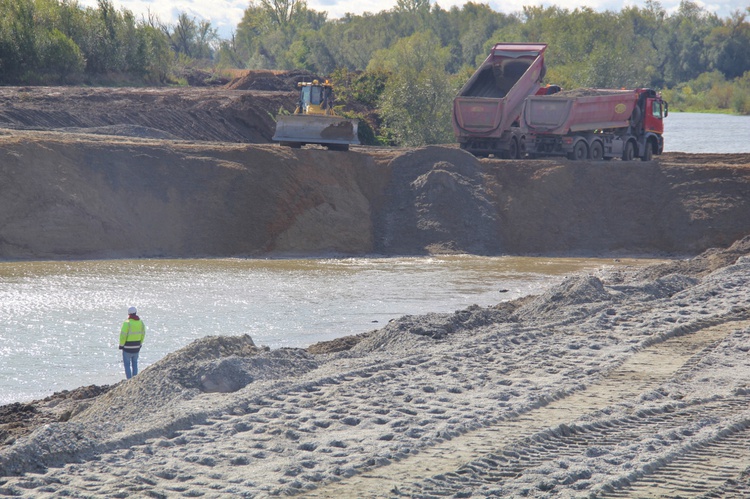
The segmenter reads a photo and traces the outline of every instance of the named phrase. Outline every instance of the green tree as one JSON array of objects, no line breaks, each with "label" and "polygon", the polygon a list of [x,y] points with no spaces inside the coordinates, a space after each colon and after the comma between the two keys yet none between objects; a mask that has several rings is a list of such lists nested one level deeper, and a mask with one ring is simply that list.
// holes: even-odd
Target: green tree
[{"label": "green tree", "polygon": [[44,71],[60,83],[65,83],[70,76],[81,74],[85,66],[85,61],[83,55],[76,43],[57,29],[51,29],[42,40],[40,44],[40,64]]},{"label": "green tree", "polygon": [[326,22],[326,14],[308,9],[305,0],[251,0],[237,29],[237,54],[246,61],[245,66],[249,68],[271,68],[290,69],[301,62],[306,65],[307,54],[315,51],[318,55],[322,53],[319,45],[308,45],[308,41],[317,41],[316,37],[308,32],[321,30]]},{"label": "green tree", "polygon": [[162,84],[168,81],[172,66],[173,57],[173,53],[170,48],[168,40],[161,30],[151,25],[143,25],[138,33],[141,41],[140,48],[142,55],[142,74],[146,83],[157,84]]},{"label": "green tree", "polygon": [[710,59],[708,47],[706,41],[714,28],[720,25],[720,21],[716,15],[710,14],[695,3],[686,0],[682,0],[676,14],[669,17],[667,21],[669,37],[663,49],[667,58],[665,66],[665,74],[667,85],[682,81],[687,81],[710,69]]},{"label": "green tree", "polygon": [[2,54],[3,58],[0,62],[0,67],[3,71],[3,77],[12,80],[26,75],[38,67],[38,55],[36,41],[36,32],[34,19],[35,7],[33,0],[2,0],[2,9],[3,15],[0,21],[2,25],[2,37],[3,41]]},{"label": "green tree", "polygon": [[392,12],[385,12],[378,14],[366,14],[362,16],[347,15],[333,24],[326,26],[325,30],[328,49],[338,66],[345,67],[351,70],[364,70],[370,62],[374,53],[378,50],[384,49],[392,45],[398,38],[393,27],[392,21],[394,16]]},{"label": "green tree", "polygon": [[392,48],[377,51],[367,71],[385,71],[390,74],[380,101],[381,112],[387,132],[393,141],[399,145],[414,146],[452,141],[450,116],[452,98],[455,94],[456,88],[445,69],[451,55],[447,48],[441,47],[435,34],[431,32],[420,32],[396,42]]},{"label": "green tree", "polygon": [[709,58],[713,67],[720,71],[728,78],[738,78],[750,67],[750,25],[747,21],[747,16],[750,11],[749,7],[745,13],[735,12],[719,26],[714,28],[706,41],[709,46]]},{"label": "green tree", "polygon": [[259,5],[261,9],[265,14],[268,22],[272,26],[279,28],[284,28],[294,24],[304,12],[306,9],[306,2],[303,0],[260,0]]},{"label": "green tree", "polygon": [[175,25],[162,25],[162,30],[169,42],[174,53],[178,55],[183,55],[189,59],[198,60],[202,59],[209,60],[213,58],[214,48],[218,41],[218,34],[216,29],[212,27],[210,22],[205,20],[197,21],[195,17],[190,17],[185,11],[178,15],[177,21]]}]

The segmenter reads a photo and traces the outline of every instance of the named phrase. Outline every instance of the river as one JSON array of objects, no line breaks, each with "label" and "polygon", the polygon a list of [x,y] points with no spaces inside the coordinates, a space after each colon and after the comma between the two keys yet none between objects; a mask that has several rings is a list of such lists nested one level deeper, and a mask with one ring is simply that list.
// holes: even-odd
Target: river
[{"label": "river", "polygon": [[664,152],[711,153],[750,153],[750,116],[741,116],[718,114],[690,113],[675,113],[669,114],[664,123]]},{"label": "river", "polygon": [[448,256],[411,258],[141,260],[76,261],[72,262],[0,262],[0,307],[3,343],[0,347],[0,404],[38,399],[60,390],[93,384],[113,384],[124,378],[117,344],[119,329],[129,306],[136,306],[148,329],[138,366],[142,369],[202,336],[250,334],[256,344],[278,347],[304,347],[313,343],[380,328],[399,316],[438,312],[452,312],[474,304],[485,306],[543,291],[572,273],[593,270],[604,266],[643,265],[654,261],[635,259],[594,259]]}]

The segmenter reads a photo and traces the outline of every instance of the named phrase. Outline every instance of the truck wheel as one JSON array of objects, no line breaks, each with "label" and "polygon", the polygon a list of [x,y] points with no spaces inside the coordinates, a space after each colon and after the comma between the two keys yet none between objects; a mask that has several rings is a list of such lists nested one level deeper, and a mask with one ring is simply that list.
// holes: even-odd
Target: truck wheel
[{"label": "truck wheel", "polygon": [[519,146],[518,141],[514,136],[511,140],[509,148],[508,155],[509,159],[518,159],[519,157]]},{"label": "truck wheel", "polygon": [[591,145],[590,156],[592,161],[599,161],[603,159],[603,146],[600,141],[596,140]]},{"label": "truck wheel", "polygon": [[642,161],[650,161],[652,160],[653,150],[651,142],[647,142],[645,146],[644,154],[641,158]]},{"label": "truck wheel", "polygon": [[569,159],[579,161],[588,159],[588,146],[584,140],[579,140],[575,145],[572,152],[568,155]]},{"label": "truck wheel", "polygon": [[631,161],[634,159],[635,155],[635,150],[634,145],[632,141],[628,141],[625,145],[622,155],[621,159],[624,161]]}]

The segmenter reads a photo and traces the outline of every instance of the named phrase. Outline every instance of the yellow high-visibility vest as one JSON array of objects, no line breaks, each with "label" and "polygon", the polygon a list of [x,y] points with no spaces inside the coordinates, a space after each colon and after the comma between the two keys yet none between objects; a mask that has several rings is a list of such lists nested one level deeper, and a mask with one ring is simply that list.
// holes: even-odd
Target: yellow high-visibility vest
[{"label": "yellow high-visibility vest", "polygon": [[139,351],[142,344],[145,338],[146,330],[145,325],[142,320],[138,320],[129,318],[123,323],[120,334],[119,345],[126,350],[135,352]]}]

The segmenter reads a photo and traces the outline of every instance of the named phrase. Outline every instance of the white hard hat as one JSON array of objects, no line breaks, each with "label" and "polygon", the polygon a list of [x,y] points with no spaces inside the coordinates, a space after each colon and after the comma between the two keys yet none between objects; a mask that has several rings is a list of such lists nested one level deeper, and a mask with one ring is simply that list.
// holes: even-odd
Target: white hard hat
[{"label": "white hard hat", "polygon": [[132,306],[128,308],[128,314],[136,314],[137,312],[136,307],[132,307]]}]

